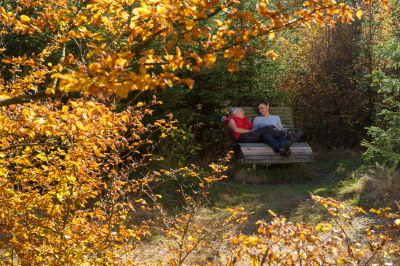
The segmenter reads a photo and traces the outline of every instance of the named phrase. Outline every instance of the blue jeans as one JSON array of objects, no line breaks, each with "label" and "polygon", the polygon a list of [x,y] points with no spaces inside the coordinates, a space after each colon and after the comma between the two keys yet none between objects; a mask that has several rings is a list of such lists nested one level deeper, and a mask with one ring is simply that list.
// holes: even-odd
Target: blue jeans
[{"label": "blue jeans", "polygon": [[273,150],[277,152],[280,149],[278,148],[283,148],[284,143],[288,140],[284,134],[283,135],[278,137],[274,137],[271,133],[267,133],[262,136],[262,141],[272,147]]}]

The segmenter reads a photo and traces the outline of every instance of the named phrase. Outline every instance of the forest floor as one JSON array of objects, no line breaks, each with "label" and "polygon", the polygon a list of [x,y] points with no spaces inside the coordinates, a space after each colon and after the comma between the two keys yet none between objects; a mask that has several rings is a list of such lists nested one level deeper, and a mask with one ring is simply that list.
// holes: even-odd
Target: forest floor
[{"label": "forest floor", "polygon": [[[242,166],[237,170],[234,178],[214,184],[210,191],[207,203],[200,206],[193,215],[191,226],[216,231],[208,240],[207,248],[203,248],[199,250],[194,250],[187,260],[188,264],[197,263],[197,257],[219,258],[219,262],[228,260],[221,257],[229,253],[223,236],[229,230],[250,235],[255,233],[257,229],[256,221],[261,220],[272,220],[267,210],[271,210],[277,214],[286,217],[288,221],[304,224],[316,225],[321,222],[332,222],[324,209],[314,204],[311,198],[311,194],[332,198],[343,201],[347,205],[360,205],[368,210],[371,206],[362,197],[361,189],[357,187],[357,182],[360,178],[363,163],[361,153],[347,150],[340,150],[317,154],[315,162],[311,164],[271,166],[267,168],[261,166],[254,170]],[[150,258],[149,263],[164,261],[172,254],[171,250],[176,249],[176,244],[161,236],[152,239],[144,246],[138,250],[137,258]],[[229,215],[228,208],[240,208],[244,208],[248,214],[248,218],[244,224],[239,227],[228,229],[222,229],[223,222]],[[355,219],[353,225],[348,232],[350,236],[355,236],[371,222],[370,218],[360,216]]]},{"label": "forest floor", "polygon": [[326,213],[312,203],[311,194],[343,200],[350,204],[360,205],[360,195],[353,193],[349,193],[349,188],[355,185],[357,174],[363,162],[359,153],[347,150],[340,150],[317,154],[315,163],[309,164],[280,165],[267,167],[260,167],[256,170],[241,168],[237,170],[233,180],[217,183],[212,189],[209,197],[211,201],[210,207],[216,211],[228,208],[243,207],[252,214],[249,218],[249,226],[246,231],[251,232],[255,227],[251,225],[260,219],[269,219],[268,210],[272,210],[277,214],[285,217],[290,221],[315,224],[327,218]]}]

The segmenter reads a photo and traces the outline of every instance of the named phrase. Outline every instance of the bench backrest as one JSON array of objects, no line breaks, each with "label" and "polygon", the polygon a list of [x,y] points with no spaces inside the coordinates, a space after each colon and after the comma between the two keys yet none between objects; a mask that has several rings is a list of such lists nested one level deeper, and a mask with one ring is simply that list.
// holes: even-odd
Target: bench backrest
[{"label": "bench backrest", "polygon": [[[280,116],[281,121],[283,126],[286,131],[294,131],[294,127],[292,110],[291,107],[270,107],[269,109],[271,114]],[[260,115],[257,108],[253,107],[242,107],[245,113],[245,116],[249,117],[251,121],[252,119],[253,121],[254,117]]]}]

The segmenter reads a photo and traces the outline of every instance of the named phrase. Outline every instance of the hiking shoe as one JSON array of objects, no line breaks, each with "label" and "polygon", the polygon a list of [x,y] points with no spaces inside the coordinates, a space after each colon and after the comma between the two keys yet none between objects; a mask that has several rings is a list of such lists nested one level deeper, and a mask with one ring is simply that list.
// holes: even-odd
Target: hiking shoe
[{"label": "hiking shoe", "polygon": [[282,147],[279,152],[280,155],[284,157],[288,157],[291,156],[291,151],[290,150],[286,152]]},{"label": "hiking shoe", "polygon": [[288,141],[286,141],[283,145],[283,149],[287,154],[290,150],[291,143]]},{"label": "hiking shoe", "polygon": [[294,143],[298,141],[304,134],[305,133],[301,130],[297,130],[294,132],[290,132],[289,135],[289,139],[291,143]]},{"label": "hiking shoe", "polygon": [[289,157],[291,154],[290,146],[290,142],[288,141],[284,143],[283,147],[279,149],[279,152],[281,156],[285,157]]}]

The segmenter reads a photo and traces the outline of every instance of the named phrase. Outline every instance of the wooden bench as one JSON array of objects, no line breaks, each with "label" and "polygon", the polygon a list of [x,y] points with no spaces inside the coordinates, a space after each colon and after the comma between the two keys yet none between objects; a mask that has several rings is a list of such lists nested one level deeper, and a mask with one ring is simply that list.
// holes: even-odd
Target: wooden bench
[{"label": "wooden bench", "polygon": [[[256,164],[276,164],[314,162],[314,156],[310,145],[304,142],[305,143],[292,143],[291,150],[292,153],[290,157],[282,157],[279,153],[275,153],[271,147],[263,143],[238,143],[239,151],[239,161],[242,163],[248,163],[253,164],[254,169]],[[270,113],[276,115],[280,116],[283,127],[287,131],[294,131],[294,127],[292,111],[291,107],[270,107]],[[258,110],[252,107],[243,107],[246,116],[253,120],[254,117],[259,115]]]}]

